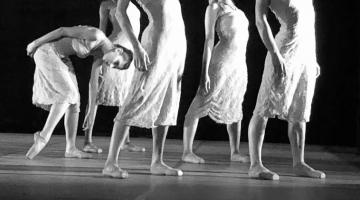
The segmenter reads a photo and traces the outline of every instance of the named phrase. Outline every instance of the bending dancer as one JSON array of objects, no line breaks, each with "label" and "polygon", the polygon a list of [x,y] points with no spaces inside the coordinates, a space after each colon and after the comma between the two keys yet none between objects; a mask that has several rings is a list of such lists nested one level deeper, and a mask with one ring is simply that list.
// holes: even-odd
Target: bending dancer
[{"label": "bending dancer", "polygon": [[[271,179],[275,180],[280,179],[278,175],[264,167],[261,160],[261,152],[266,125],[269,117],[276,117],[288,121],[288,134],[291,146],[293,161],[293,170],[296,175],[317,178],[325,178],[325,174],[321,171],[315,170],[306,164],[304,160],[304,154],[306,122],[309,121],[312,99],[314,91],[316,79],[320,72],[316,59],[316,51],[314,25],[315,15],[311,0],[256,0],[256,23],[261,37],[268,51],[265,63],[264,73],[257,100],[257,102],[249,127],[249,143],[251,163],[248,176],[263,179]],[[269,7],[277,17],[282,27],[274,40],[272,33],[266,17]]]},{"label": "bending dancer", "polygon": [[[87,107],[87,111],[83,125],[83,129],[85,133],[85,139],[83,151],[91,153],[101,153],[102,149],[96,146],[92,141],[92,135],[94,123],[97,111],[98,105],[111,106],[122,106],[127,95],[134,72],[133,66],[126,70],[121,71],[116,69],[100,70],[100,67],[93,65],[89,86],[89,101]],[[132,50],[131,44],[124,33],[121,29],[115,17],[116,5],[116,0],[106,0],[101,3],[99,11],[100,18],[99,29],[106,33],[106,29],[109,19],[113,28],[111,33],[108,37],[114,44],[118,44]],[[138,35],[140,31],[140,12],[134,4],[130,3],[127,12],[128,15],[135,34]],[[125,144],[121,147],[124,149],[135,152],[144,152],[146,148],[140,147],[130,143],[130,139],[128,135]]]},{"label": "bending dancer", "polygon": [[[197,163],[204,163],[204,160],[193,153],[193,142],[199,119],[204,116],[209,115],[215,122],[226,124],[229,137],[231,154],[230,155],[231,161],[249,162],[249,157],[241,154],[239,150],[241,130],[242,110],[242,103],[247,85],[247,69],[245,56],[248,37],[248,22],[242,11],[237,8],[231,0],[209,0],[209,6],[207,7],[205,19],[205,40],[203,56],[203,65],[201,82],[197,93],[186,115],[185,119],[183,141],[184,139],[184,147],[182,160],[186,162]],[[214,46],[214,42],[215,30],[219,37],[219,42]]]},{"label": "bending dancer", "polygon": [[120,146],[127,137],[130,126],[134,126],[146,128],[152,128],[153,140],[153,149],[150,173],[154,174],[182,176],[182,171],[178,169],[174,169],[166,165],[163,161],[163,150],[169,125],[176,125],[181,89],[181,81],[186,53],[186,42],[184,24],[182,18],[181,8],[178,0],[137,0],[148,15],[149,23],[142,36],[141,44],[137,39],[132,28],[126,12],[130,0],[118,0],[116,16],[122,28],[130,40],[134,50],[134,65],[145,72],[140,72],[136,71],[134,77],[128,97],[125,104],[115,119],[107,160],[102,173],[106,176],[121,178],[126,178],[129,174],[118,166],[118,158],[120,150]]},{"label": "bending dancer", "polygon": [[78,150],[75,145],[79,113],[80,98],[74,69],[69,58],[70,55],[76,55],[81,58],[93,55],[98,62],[97,66],[103,65],[111,68],[126,69],[128,68],[132,59],[132,52],[120,46],[114,46],[110,40],[100,30],[93,27],[83,26],[77,26],[73,27],[65,27],[59,28],[49,33],[30,43],[27,47],[27,52],[29,56],[33,56],[36,64],[34,77],[33,94],[32,100],[35,105],[50,111],[45,124],[42,130],[34,134],[34,143],[25,156],[31,160],[43,149],[49,140],[55,127],[65,113],[65,118],[66,144],[65,157],[86,158],[92,157],[91,155]]}]

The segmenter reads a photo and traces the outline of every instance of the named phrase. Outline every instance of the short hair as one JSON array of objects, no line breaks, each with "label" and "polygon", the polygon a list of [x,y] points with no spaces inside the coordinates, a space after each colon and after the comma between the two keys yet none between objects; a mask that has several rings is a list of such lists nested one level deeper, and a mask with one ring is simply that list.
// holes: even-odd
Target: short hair
[{"label": "short hair", "polygon": [[116,48],[119,48],[123,50],[123,52],[125,52],[128,56],[128,60],[126,64],[125,63],[123,69],[127,69],[129,68],[131,63],[133,59],[133,52],[129,49],[123,46],[118,44],[114,44],[115,49]]}]

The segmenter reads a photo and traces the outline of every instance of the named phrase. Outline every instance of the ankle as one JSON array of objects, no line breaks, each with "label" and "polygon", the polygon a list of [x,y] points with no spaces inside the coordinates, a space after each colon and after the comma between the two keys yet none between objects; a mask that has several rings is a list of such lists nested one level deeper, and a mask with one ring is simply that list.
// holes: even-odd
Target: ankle
[{"label": "ankle", "polygon": [[303,161],[293,161],[293,167],[303,166],[307,164]]}]

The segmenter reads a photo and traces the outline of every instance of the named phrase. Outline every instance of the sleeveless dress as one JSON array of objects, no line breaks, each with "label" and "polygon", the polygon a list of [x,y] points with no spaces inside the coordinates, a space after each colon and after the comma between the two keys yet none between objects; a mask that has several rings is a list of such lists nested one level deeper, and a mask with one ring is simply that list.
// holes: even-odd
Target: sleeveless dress
[{"label": "sleeveless dress", "polygon": [[[99,89],[97,95],[96,102],[98,105],[113,106],[122,106],[129,91],[135,68],[132,62],[130,66],[127,70],[107,69],[107,73],[100,74],[99,81]],[[114,44],[118,44],[132,50],[131,44],[126,38],[124,33],[122,34],[117,33],[113,33],[108,37]],[[130,3],[127,11],[129,15],[129,18],[134,18],[138,19],[138,23],[140,23],[140,11],[136,7],[136,6]],[[116,6],[110,10],[109,18],[112,24],[118,24],[116,17],[115,19]],[[136,13],[136,15],[133,14]]]},{"label": "sleeveless dress", "polygon": [[181,81],[184,65],[186,53],[186,42],[185,31],[179,0],[161,0],[153,1],[143,0],[138,2],[148,14],[149,20],[149,24],[143,33],[141,43],[148,54],[151,63],[148,67],[148,71],[144,72],[136,71],[131,86],[130,93],[123,108],[119,112],[115,119],[121,121],[127,125],[148,128],[153,128],[161,125],[163,126],[176,125],[181,89]]},{"label": "sleeveless dress", "polygon": [[[65,38],[54,42],[46,43],[40,46],[36,51],[34,55],[35,64],[36,64],[34,76],[33,94],[32,99],[33,104],[46,110],[50,110],[52,104],[59,104],[63,103],[76,104],[76,111],[79,112],[80,100],[80,96],[74,68],[68,56],[59,51],[58,47],[69,42],[77,55],[81,58],[87,57],[91,51],[89,44],[86,40]],[[71,40],[70,42],[65,40]]]},{"label": "sleeveless dress", "polygon": [[188,114],[197,116],[199,118],[209,115],[215,122],[220,123],[229,124],[241,121],[243,116],[242,111],[242,104],[244,95],[246,91],[247,85],[246,49],[248,38],[248,21],[243,12],[238,9],[235,10],[224,4],[217,19],[215,28],[218,36],[219,36],[219,41],[215,46],[212,53],[208,71],[210,79],[210,91],[204,96],[199,88],[197,93],[188,112]]},{"label": "sleeveless dress", "polygon": [[286,74],[286,78],[282,80],[280,84],[276,84],[273,75],[273,67],[270,54],[267,54],[262,81],[260,88],[254,113],[261,116],[274,117],[277,115],[279,119],[295,122],[309,121],[312,101],[317,76],[317,72],[319,68],[316,59],[315,28],[315,15],[311,0],[289,0],[286,10],[278,10],[270,5],[271,10],[277,17],[281,25],[280,30],[275,38],[281,54],[285,60]]}]

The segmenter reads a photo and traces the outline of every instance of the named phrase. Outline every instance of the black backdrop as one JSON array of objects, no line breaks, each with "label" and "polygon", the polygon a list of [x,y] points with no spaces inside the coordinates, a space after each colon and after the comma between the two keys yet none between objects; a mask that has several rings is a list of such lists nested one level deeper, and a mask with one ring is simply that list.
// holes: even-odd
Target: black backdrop
[{"label": "black backdrop", "polygon": [[[356,145],[356,138],[360,143],[360,127],[359,102],[360,81],[359,52],[359,21],[357,0],[341,1],[314,0],[314,7],[317,14],[316,23],[316,30],[318,61],[321,67],[321,75],[318,80],[313,105],[311,121],[308,125],[307,142],[313,144]],[[41,128],[46,120],[47,112],[33,106],[31,102],[34,63],[25,53],[26,44],[46,33],[60,26],[87,25],[98,26],[98,8],[100,1],[94,0],[12,0],[1,2],[0,40],[1,44],[0,107],[0,132],[17,132],[32,133]],[[183,79],[182,94],[178,119],[178,125],[170,129],[168,138],[182,138],[182,126],[187,109],[196,91],[200,75],[202,50],[204,38],[203,19],[208,0],[180,0],[182,6],[183,16],[185,22],[188,45],[186,64]],[[244,11],[250,22],[249,30],[250,34],[247,51],[248,77],[248,88],[243,105],[244,109],[244,114],[242,134],[242,141],[247,141],[247,128],[255,103],[258,89],[260,84],[266,50],[261,42],[254,23],[254,0],[233,0]],[[83,60],[73,58],[74,64],[76,69],[82,101],[78,134],[82,134],[80,127],[82,122],[88,93],[87,86],[90,74],[91,58]],[[208,118],[203,118],[200,122],[196,138],[211,140],[227,140],[226,126],[215,123]],[[98,112],[95,128],[95,135],[104,135],[109,136],[112,128],[113,118],[117,112],[117,108],[101,107]],[[265,142],[287,142],[286,123],[279,120],[269,120]],[[132,128],[132,136],[150,136],[150,131],[145,129]],[[275,32],[279,27],[273,15],[270,20]],[[59,124],[55,133],[63,133],[63,125]],[[146,23],[146,19],[142,18],[142,28]]]}]

